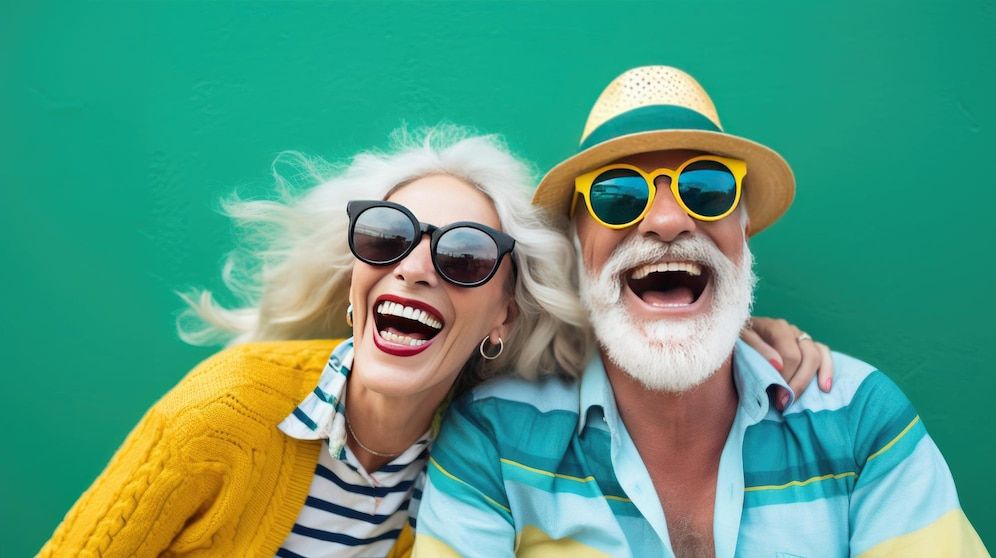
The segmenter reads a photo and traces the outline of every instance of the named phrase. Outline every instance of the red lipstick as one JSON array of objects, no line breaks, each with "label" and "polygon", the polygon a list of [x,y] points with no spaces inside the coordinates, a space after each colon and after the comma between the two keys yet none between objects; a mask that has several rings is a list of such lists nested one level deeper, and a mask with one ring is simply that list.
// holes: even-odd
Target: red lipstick
[{"label": "red lipstick", "polygon": [[428,316],[445,326],[445,322],[437,309],[424,302],[393,295],[386,294],[379,297],[373,303],[372,310],[375,315],[372,326],[374,330],[373,334],[374,344],[382,351],[390,355],[404,357],[413,356],[426,350],[433,342],[438,332],[421,344],[414,346],[390,341],[382,337],[376,320],[377,309],[384,303],[393,303],[425,312]]}]

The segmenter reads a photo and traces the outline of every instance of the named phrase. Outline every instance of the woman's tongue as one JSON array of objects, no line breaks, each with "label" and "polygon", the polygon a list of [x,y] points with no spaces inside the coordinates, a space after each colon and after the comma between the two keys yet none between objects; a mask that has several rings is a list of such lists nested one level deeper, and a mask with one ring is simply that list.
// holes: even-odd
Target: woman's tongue
[{"label": "woman's tongue", "polygon": [[690,288],[681,286],[662,291],[656,290],[647,290],[639,296],[648,305],[660,307],[680,306],[691,305],[694,301],[694,293]]}]

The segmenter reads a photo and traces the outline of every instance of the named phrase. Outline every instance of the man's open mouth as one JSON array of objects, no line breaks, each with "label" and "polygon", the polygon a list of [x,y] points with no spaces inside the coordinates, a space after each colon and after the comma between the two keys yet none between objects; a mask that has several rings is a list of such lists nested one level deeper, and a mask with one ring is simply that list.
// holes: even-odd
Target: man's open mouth
[{"label": "man's open mouth", "polygon": [[699,263],[683,261],[646,264],[632,269],[627,274],[626,279],[629,289],[638,297],[650,306],[669,308],[685,307],[694,304],[702,295],[711,280],[711,271]]},{"label": "man's open mouth", "polygon": [[440,332],[445,324],[441,316],[433,309],[427,305],[411,301],[382,297],[375,302],[374,311],[375,328],[382,339],[391,343],[413,347],[420,347],[426,344]]}]

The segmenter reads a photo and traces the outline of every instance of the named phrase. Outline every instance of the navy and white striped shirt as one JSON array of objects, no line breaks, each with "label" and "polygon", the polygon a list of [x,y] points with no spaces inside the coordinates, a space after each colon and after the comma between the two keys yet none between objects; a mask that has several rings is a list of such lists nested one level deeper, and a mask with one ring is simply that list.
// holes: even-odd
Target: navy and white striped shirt
[{"label": "navy and white striped shirt", "polygon": [[345,401],[346,385],[353,358],[353,344],[350,338],[334,349],[315,389],[278,427],[287,435],[299,439],[325,439],[306,502],[290,533],[277,553],[278,557],[286,558],[332,556],[340,557],[385,556],[398,537],[411,512],[412,527],[424,477],[424,471],[432,438],[430,430],[398,457],[373,472],[366,472],[346,444],[345,417]]}]

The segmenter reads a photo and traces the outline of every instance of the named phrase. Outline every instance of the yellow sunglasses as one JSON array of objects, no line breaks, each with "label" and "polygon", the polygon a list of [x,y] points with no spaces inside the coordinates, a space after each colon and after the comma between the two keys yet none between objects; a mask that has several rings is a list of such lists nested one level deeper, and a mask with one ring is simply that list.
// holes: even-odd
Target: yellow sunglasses
[{"label": "yellow sunglasses", "polygon": [[655,180],[662,176],[669,177],[671,191],[680,207],[693,218],[704,221],[717,221],[731,214],[737,207],[741,198],[743,180],[747,170],[745,161],[712,155],[692,157],[675,169],[658,169],[648,173],[638,167],[627,164],[610,164],[577,177],[575,181],[575,193],[570,214],[575,214],[578,193],[583,196],[590,216],[602,225],[611,229],[621,229],[634,225],[643,219],[652,207],[657,189]]}]

